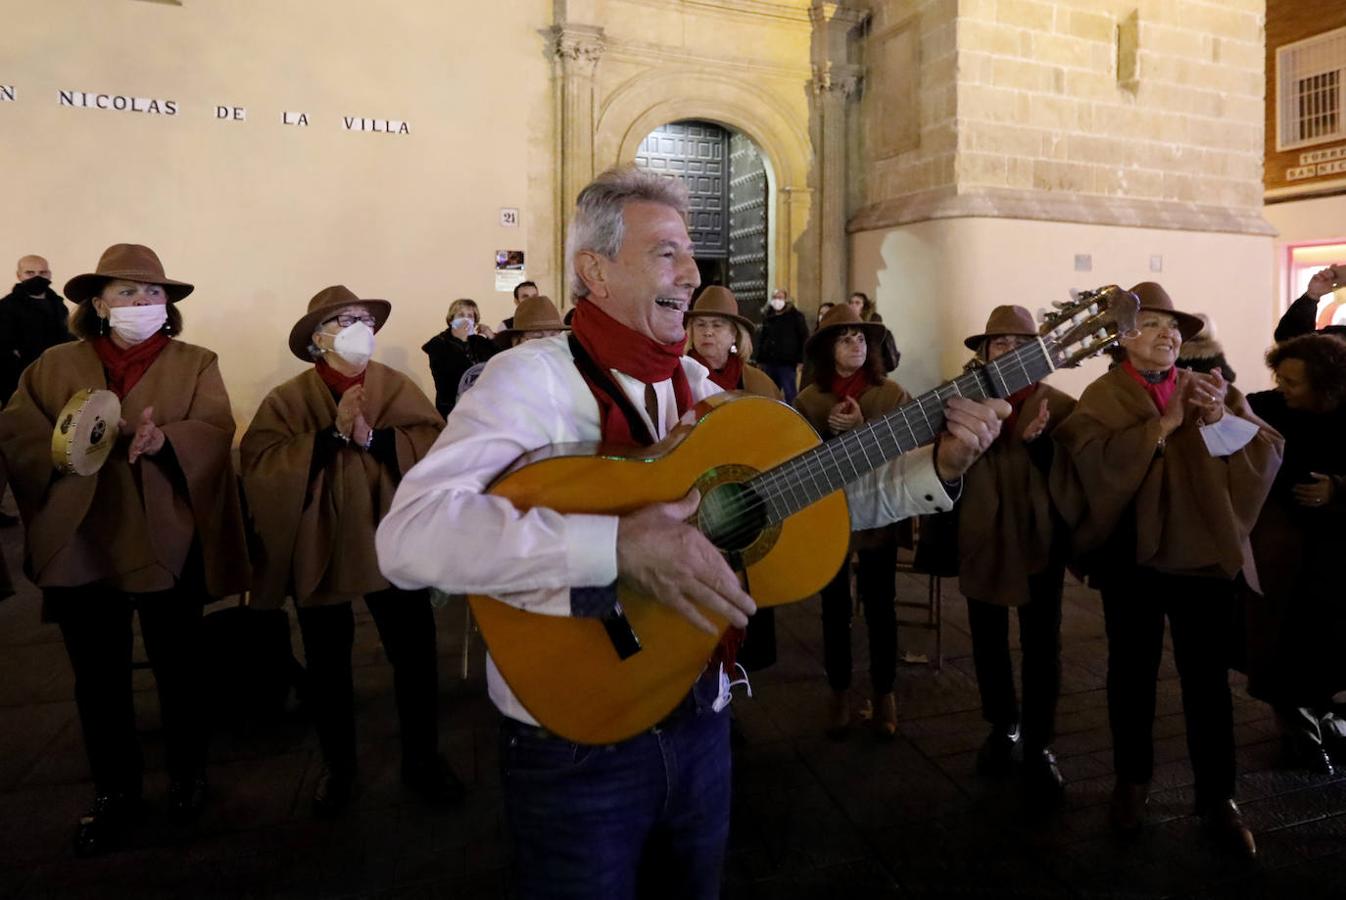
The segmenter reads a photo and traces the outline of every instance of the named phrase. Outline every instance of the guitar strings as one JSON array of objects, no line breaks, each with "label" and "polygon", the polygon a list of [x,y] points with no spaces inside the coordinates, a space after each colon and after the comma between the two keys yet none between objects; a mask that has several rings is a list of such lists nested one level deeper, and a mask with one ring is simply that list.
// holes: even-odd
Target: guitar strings
[{"label": "guitar strings", "polygon": [[[832,441],[825,442],[745,483],[751,493],[738,510],[723,524],[730,529],[719,538],[734,547],[757,531],[763,518],[770,524],[771,503],[789,494],[792,501],[804,500],[791,514],[838,490],[844,490],[845,484],[897,457],[887,455],[884,440],[877,427],[881,424],[888,426],[890,441],[900,450],[901,443],[893,429],[893,422],[900,413],[916,449],[934,439],[944,424],[943,407],[935,414],[936,422],[932,423],[923,403],[931,396],[942,402],[945,398],[939,392],[952,388],[950,396],[968,396],[960,382],[966,382],[983,399],[989,395],[978,373],[974,371],[947,382],[925,395]],[[1042,345],[1034,341],[983,367],[989,378],[998,377],[1006,396],[1011,393],[1003,368],[1016,363],[1026,385],[1032,383],[1026,363],[1032,350],[1043,350]],[[821,457],[823,449],[831,456],[832,470],[843,479],[839,485],[832,485],[830,477],[820,485],[816,467],[802,477],[793,470],[805,465],[804,460],[811,456]],[[918,408],[930,435],[922,439],[907,416],[907,410],[913,406]],[[842,447],[853,475],[846,479],[833,445]],[[848,440],[861,452],[867,467],[863,474],[851,456]],[[881,461],[876,465],[869,460],[869,449],[875,450]],[[820,492],[813,498],[805,477],[813,481],[812,490]]]}]

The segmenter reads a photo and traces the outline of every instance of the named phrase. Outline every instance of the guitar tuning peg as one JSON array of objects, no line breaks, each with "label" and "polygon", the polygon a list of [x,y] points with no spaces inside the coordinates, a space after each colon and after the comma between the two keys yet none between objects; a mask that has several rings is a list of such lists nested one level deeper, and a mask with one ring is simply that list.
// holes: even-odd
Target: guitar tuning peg
[{"label": "guitar tuning peg", "polygon": [[1066,301],[1051,301],[1051,305],[1058,310],[1066,307],[1071,304]]},{"label": "guitar tuning peg", "polygon": [[1071,302],[1077,302],[1082,294],[1083,292],[1077,289],[1072,288],[1068,290]]}]

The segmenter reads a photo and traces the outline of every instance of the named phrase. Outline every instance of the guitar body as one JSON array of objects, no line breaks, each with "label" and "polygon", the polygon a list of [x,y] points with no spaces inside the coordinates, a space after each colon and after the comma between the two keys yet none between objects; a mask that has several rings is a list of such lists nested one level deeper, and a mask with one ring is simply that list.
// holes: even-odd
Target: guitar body
[{"label": "guitar body", "polygon": [[[563,738],[585,744],[613,744],[654,726],[674,709],[700,675],[719,640],[696,629],[679,614],[619,584],[619,602],[641,649],[621,659],[602,621],[530,613],[482,595],[469,597],[471,608],[496,665],[518,699],[544,727]],[[605,453],[593,445],[548,448],[526,457],[492,486],[489,493],[509,499],[518,508],[546,507],[564,513],[621,515],[650,504],[678,500],[695,485],[702,490],[702,517],[737,485],[819,444],[819,436],[796,411],[779,402],[743,394],[720,394],[697,405],[694,424],[677,426],[663,442],[625,455]],[[797,601],[818,592],[839,571],[849,548],[850,522],[844,492],[837,491],[775,525],[753,531],[728,553],[731,564],[746,572],[747,591],[761,608]]]}]

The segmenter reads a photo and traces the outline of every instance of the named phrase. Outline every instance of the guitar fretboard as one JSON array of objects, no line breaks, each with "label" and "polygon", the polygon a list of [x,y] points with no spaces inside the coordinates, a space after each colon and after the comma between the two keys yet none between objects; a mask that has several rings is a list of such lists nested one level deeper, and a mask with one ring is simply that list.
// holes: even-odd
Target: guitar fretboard
[{"label": "guitar fretboard", "polygon": [[776,524],[890,460],[933,441],[944,428],[944,407],[951,398],[960,396],[978,401],[992,397],[1004,398],[1048,375],[1054,368],[1044,342],[1040,338],[944,384],[885,415],[861,425],[753,478],[747,485],[767,504],[769,524]]}]

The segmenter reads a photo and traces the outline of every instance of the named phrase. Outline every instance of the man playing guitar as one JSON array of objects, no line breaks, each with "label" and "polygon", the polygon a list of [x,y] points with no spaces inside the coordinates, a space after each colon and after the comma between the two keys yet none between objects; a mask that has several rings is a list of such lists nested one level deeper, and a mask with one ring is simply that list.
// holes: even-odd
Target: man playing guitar
[{"label": "man playing guitar", "polygon": [[[647,505],[623,515],[563,514],[539,505],[525,510],[487,491],[518,457],[551,445],[600,441],[608,448],[645,446],[663,438],[694,405],[720,391],[701,364],[683,356],[685,314],[700,280],[686,226],[687,197],[680,183],[626,167],[605,172],[581,192],[568,237],[567,256],[576,304],[572,335],[533,341],[493,357],[471,392],[463,396],[431,452],[405,475],[377,537],[380,566],[388,580],[404,588],[433,586],[448,592],[482,594],[542,616],[604,618],[616,615],[619,584],[668,607],[705,632],[720,634],[716,621],[741,628],[757,607],[720,549],[690,523],[701,499],[696,489],[674,502]],[[488,657],[488,691],[502,714],[500,755],[506,816],[514,847],[515,889],[521,897],[632,897],[651,874],[649,860],[659,858],[659,888],[679,897],[718,897],[729,821],[730,759],[723,662],[734,652],[727,639],[685,699],[657,725],[616,744],[596,745],[566,741],[537,723]],[[952,398],[944,409],[946,429],[935,444],[885,462],[844,489],[854,527],[868,528],[952,506],[963,472],[995,439],[1009,407],[1003,401]],[[741,441],[771,441],[771,434],[741,434]]]}]

